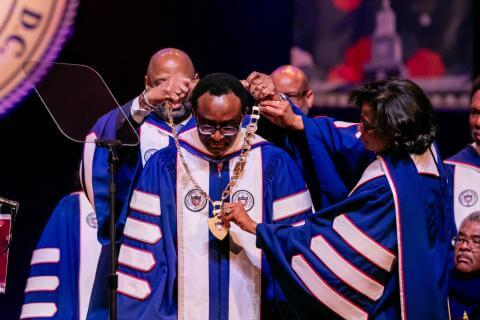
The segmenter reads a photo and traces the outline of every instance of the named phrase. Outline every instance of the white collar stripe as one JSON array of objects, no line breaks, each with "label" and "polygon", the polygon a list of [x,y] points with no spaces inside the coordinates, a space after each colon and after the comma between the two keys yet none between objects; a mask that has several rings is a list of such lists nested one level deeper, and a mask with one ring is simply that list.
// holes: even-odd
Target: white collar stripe
[{"label": "white collar stripe", "polygon": [[85,141],[83,153],[83,158],[82,162],[83,166],[83,170],[86,194],[93,207],[95,206],[94,203],[93,178],[93,164],[94,156],[96,148],[95,140],[97,139],[97,135],[95,133],[91,133],[86,137]]},{"label": "white collar stripe", "polygon": [[426,175],[431,175],[437,177],[439,177],[438,169],[435,161],[438,157],[437,158],[436,150],[432,147],[432,151],[434,155],[433,157],[431,153],[429,148],[423,154],[419,155],[415,154],[411,154],[410,156],[416,167],[419,174]]},{"label": "white collar stripe", "polygon": [[360,188],[360,187],[368,182],[373,180],[384,175],[385,174],[382,167],[380,162],[379,159],[377,159],[371,163],[363,173],[361,178],[357,184],[352,190],[350,193],[350,195]]},{"label": "white collar stripe", "polygon": [[397,242],[398,254],[398,261],[399,285],[400,289],[399,291],[400,295],[401,317],[402,320],[407,320],[406,307],[405,286],[404,279],[405,281],[403,266],[403,261],[402,238],[402,229],[400,209],[396,187],[388,167],[384,159],[380,157],[383,166],[386,173],[386,177],[390,187],[393,197],[395,207],[396,223]]},{"label": "white collar stripe", "polygon": [[90,226],[88,222],[93,216],[96,217],[93,209],[84,192],[78,193],[80,211],[79,214],[80,218],[79,229],[79,242],[78,283],[78,293],[79,315],[79,319],[82,320],[86,319],[96,272],[101,249],[101,245],[98,241],[97,236],[97,229]]},{"label": "white collar stripe", "polygon": [[463,167],[477,171],[479,171],[480,173],[480,167],[478,167],[474,165],[468,163],[457,161],[449,160],[445,160],[444,163],[450,165]]},{"label": "white collar stripe", "polygon": [[[198,130],[192,130],[197,128],[193,128],[183,132],[179,136],[179,140],[187,144],[194,149],[203,154],[211,156],[211,153],[205,148],[198,135]],[[236,153],[241,151],[246,130],[242,128],[232,145],[222,156],[224,158],[232,155]],[[260,143],[266,142],[266,140],[260,136],[254,134],[254,138],[252,139],[251,146],[252,148],[256,145]]]},{"label": "white collar stripe", "polygon": [[144,166],[148,159],[157,151],[169,146],[170,142],[170,133],[159,127],[149,123],[144,123],[140,128],[140,149],[142,165]]},{"label": "white collar stripe", "polygon": [[296,256],[292,257],[292,267],[303,283],[316,298],[323,304],[340,316],[346,319],[359,320],[365,320],[368,318],[368,314],[363,310],[354,304],[328,285],[313,269],[301,254]]}]

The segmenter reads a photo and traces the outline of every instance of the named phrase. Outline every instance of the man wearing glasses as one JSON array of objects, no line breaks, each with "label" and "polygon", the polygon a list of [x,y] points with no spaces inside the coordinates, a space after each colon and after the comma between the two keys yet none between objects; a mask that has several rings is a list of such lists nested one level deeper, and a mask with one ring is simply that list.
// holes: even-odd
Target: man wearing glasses
[{"label": "man wearing glasses", "polygon": [[[183,51],[173,48],[165,48],[156,52],[150,59],[144,81],[145,89],[140,95],[122,106],[113,110],[100,118],[92,129],[86,140],[91,142],[97,138],[110,139],[118,139],[125,143],[131,141],[133,131],[126,119],[125,114],[137,130],[139,137],[139,148],[128,147],[120,150],[116,179],[117,186],[116,201],[118,221],[118,232],[121,232],[126,218],[123,214],[122,208],[127,200],[127,196],[132,182],[139,173],[150,156],[158,150],[173,144],[172,134],[167,123],[167,116],[162,106],[167,101],[171,102],[173,107],[173,119],[178,133],[194,126],[194,121],[191,115],[191,105],[186,101],[198,77],[190,57]],[[106,278],[109,266],[109,244],[108,219],[109,215],[108,160],[108,148],[96,148],[95,143],[85,143],[82,162],[82,184],[89,201],[93,205],[98,222],[96,226],[98,234],[93,236],[93,242],[97,239],[102,245],[101,252],[96,273],[96,279],[93,286],[91,303],[89,309],[89,316],[101,318],[106,318],[108,313],[108,290]],[[83,263],[97,264],[92,260]],[[72,250],[78,250],[72,246],[66,248]]]},{"label": "man wearing glasses", "polygon": [[[119,212],[121,210],[135,173],[139,171],[153,153],[173,143],[172,135],[167,122],[167,116],[162,105],[167,101],[171,101],[173,108],[173,118],[179,132],[195,126],[191,114],[191,104],[185,101],[199,77],[190,58],[185,52],[174,48],[165,48],[156,52],[150,59],[144,81],[145,89],[140,95],[119,108],[113,110],[100,118],[96,123],[87,137],[87,141],[93,141],[97,138],[110,139],[118,139],[124,142],[131,141],[132,129],[126,120],[126,114],[139,134],[139,148],[124,148],[120,154],[120,162],[117,169],[117,196],[116,203]],[[109,243],[108,232],[109,199],[108,186],[108,148],[96,148],[94,143],[86,143],[84,147],[83,160],[83,173],[82,182],[88,198],[93,205],[98,217],[98,233],[99,239],[103,245]]]},{"label": "man wearing glasses", "polygon": [[[281,142],[276,141],[277,145],[284,146],[295,160],[300,169],[312,195],[312,199],[316,210],[322,209],[345,199],[350,191],[356,184],[360,178],[363,171],[374,158],[375,154],[365,149],[360,136],[374,134],[374,125],[363,122],[363,124],[341,121],[325,116],[321,116],[314,119],[308,117],[295,103],[299,96],[294,94],[295,90],[279,83],[280,74],[286,74],[289,67],[281,67],[270,76],[257,72],[252,72],[246,80],[257,85],[252,88],[246,86],[254,96],[258,96],[256,89],[260,85],[266,88],[261,96],[259,104],[262,115],[269,120],[263,122],[270,122],[286,130],[277,131],[278,135],[282,135]],[[290,123],[298,116],[318,129],[314,139],[323,142],[315,145],[315,156],[310,157],[309,144],[303,130],[297,130],[291,127]],[[283,99],[275,99],[279,92]],[[289,73],[298,75],[292,68]],[[364,133],[359,129],[365,128]],[[290,93],[290,97],[283,92]],[[278,81],[273,81],[275,76]],[[310,97],[309,93],[304,97]]]},{"label": "man wearing glasses", "polygon": [[480,211],[475,211],[466,217],[460,225],[458,235],[451,240],[454,247],[454,259],[455,267],[452,272],[450,278],[450,303],[452,319],[480,319],[480,228]]},{"label": "man wearing glasses", "polygon": [[[63,198],[53,213],[32,256],[30,276],[25,289],[25,303],[22,309],[21,318],[44,318],[53,317],[86,319],[88,313],[89,317],[107,318],[108,309],[107,298],[107,272],[109,265],[107,224],[108,212],[108,149],[95,148],[95,143],[86,143],[84,147],[83,170],[83,184],[86,192],[73,193]],[[182,51],[174,48],[167,48],[158,51],[151,57],[144,80],[145,90],[136,98],[119,108],[113,110],[99,119],[92,130],[89,138],[119,139],[124,142],[129,130],[132,130],[125,118],[126,114],[140,132],[140,162],[138,150],[134,148],[123,148],[117,176],[117,205],[120,212],[123,201],[139,163],[143,165],[151,154],[173,142],[165,114],[159,106],[167,100],[173,103],[173,118],[179,132],[193,125],[191,114],[191,105],[184,102],[198,77],[190,57]],[[97,229],[99,238],[104,246],[102,248],[97,239]]]},{"label": "man wearing glasses", "polygon": [[308,115],[309,111],[313,105],[314,97],[314,92],[310,89],[307,77],[301,69],[292,65],[283,65],[274,70],[271,75],[273,81],[278,92],[282,93],[286,96],[306,115]]},{"label": "man wearing glasses", "polygon": [[[255,237],[242,231],[233,225],[226,238],[218,240],[209,229],[208,222],[214,213],[214,203],[230,203],[243,207],[253,220],[273,223],[292,224],[301,223],[311,211],[311,199],[298,168],[287,154],[256,134],[245,144],[245,131],[240,126],[249,106],[249,95],[240,81],[228,74],[217,73],[208,75],[199,81],[192,92],[192,107],[197,126],[181,133],[178,144],[159,151],[148,161],[132,193],[119,258],[118,319],[258,319],[267,317],[273,319],[289,319],[289,308],[278,285],[274,282],[264,255],[256,246]],[[263,87],[256,87],[255,81],[248,81],[248,87],[259,94]],[[236,180],[230,192],[226,192],[228,184]],[[238,167],[242,157],[246,162]],[[231,178],[239,173],[238,180]],[[249,150],[247,155],[241,150]]]}]

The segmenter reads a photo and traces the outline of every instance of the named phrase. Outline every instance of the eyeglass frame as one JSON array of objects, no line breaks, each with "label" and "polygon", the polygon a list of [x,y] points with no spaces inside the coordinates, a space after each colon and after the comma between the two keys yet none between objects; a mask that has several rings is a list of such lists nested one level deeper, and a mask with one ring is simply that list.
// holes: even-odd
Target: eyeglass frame
[{"label": "eyeglass frame", "polygon": [[309,90],[307,89],[297,93],[283,93],[283,95],[284,95],[290,99],[298,99],[302,98],[307,94]]},{"label": "eyeglass frame", "polygon": [[[451,243],[453,247],[459,246],[460,247],[464,243],[466,242],[469,248],[473,251],[480,251],[480,236],[467,237],[461,236],[453,236],[451,240]],[[474,240],[478,241],[477,244]]]},{"label": "eyeglass frame", "polygon": [[[200,134],[207,136],[212,136],[216,131],[220,131],[221,134],[225,137],[231,137],[235,136],[238,132],[242,123],[243,123],[243,116],[240,121],[233,124],[229,124],[222,126],[218,125],[218,124],[214,126],[209,124],[199,124],[198,118],[196,118],[197,123],[197,127]],[[229,126],[235,129],[235,132],[230,134],[226,134],[221,130],[228,127],[230,127]],[[206,133],[202,132],[202,127],[209,127],[214,129],[215,130],[211,133]]]},{"label": "eyeglass frame", "polygon": [[361,116],[360,114],[360,118],[359,123],[363,131],[372,131],[377,129],[377,126],[374,126],[367,122],[362,114]]}]

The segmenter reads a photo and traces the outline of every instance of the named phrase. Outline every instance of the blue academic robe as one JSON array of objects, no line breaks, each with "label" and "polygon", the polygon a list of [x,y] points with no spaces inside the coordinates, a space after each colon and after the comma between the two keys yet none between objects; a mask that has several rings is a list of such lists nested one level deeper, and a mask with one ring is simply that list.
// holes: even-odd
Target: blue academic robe
[{"label": "blue academic robe", "polygon": [[91,205],[83,192],[78,192],[67,196],[62,199],[52,214],[32,255],[30,272],[25,289],[25,299],[20,318],[25,319],[33,318],[40,319],[86,319],[98,259],[101,245],[97,240],[96,223],[96,217]]},{"label": "blue academic robe", "polygon": [[[451,193],[452,205],[454,209],[454,215],[452,225],[452,236],[456,234],[462,221],[471,213],[480,210],[480,203],[479,199],[480,191],[480,155],[476,148],[475,143],[467,146],[449,159],[445,161],[451,184]],[[468,315],[469,319],[475,319],[480,317],[480,299],[479,295],[480,281],[478,277],[468,278],[462,277],[455,273],[452,269],[449,286],[449,296],[451,315],[452,319],[462,319],[464,312]],[[453,266],[453,257],[449,264]]]},{"label": "blue academic robe", "polygon": [[[350,191],[358,181],[362,173],[375,157],[374,153],[365,150],[361,141],[357,123],[338,121],[332,118],[322,116],[314,118],[309,118],[297,111],[296,113],[302,115],[304,126],[304,132],[290,131],[287,136],[289,149],[293,151],[293,157],[302,169],[306,181],[312,196],[315,208],[319,210],[345,199]],[[297,108],[292,104],[295,112]]]},{"label": "blue academic robe", "polygon": [[[118,109],[113,110],[100,118],[96,123],[86,138],[82,162],[82,180],[85,191],[96,210],[98,223],[98,239],[102,245],[97,271],[92,292],[92,303],[89,308],[88,319],[93,320],[106,318],[108,314],[108,288],[106,279],[110,269],[110,243],[108,226],[109,218],[109,194],[108,149],[97,147],[94,142],[97,138],[110,140],[121,139],[121,135],[129,135],[122,130],[131,130],[126,122],[125,115],[129,115],[133,100]],[[137,129],[139,137],[139,147],[125,147],[119,150],[119,162],[115,176],[116,188],[116,205],[118,217],[116,221],[117,239],[122,234],[127,212],[122,209],[131,191],[132,184],[138,179],[147,160],[157,151],[174,144],[170,128],[166,122],[151,113]],[[190,117],[182,123],[178,134],[195,126],[194,118]]]},{"label": "blue academic robe", "polygon": [[453,202],[455,226],[458,229],[463,219],[471,213],[480,210],[480,148],[475,149],[475,144],[467,146],[458,153],[444,162],[447,166],[452,187],[452,198]]},{"label": "blue academic robe", "polygon": [[449,256],[449,243],[450,213],[444,169],[436,164],[431,153],[427,152],[420,156],[397,158],[382,156],[370,164],[357,185],[346,199],[309,217],[304,226],[294,227],[262,223],[257,225],[257,244],[265,253],[273,271],[299,319],[447,319],[447,272]]},{"label": "blue academic robe", "polygon": [[[119,258],[119,279],[118,298],[120,319],[258,319],[281,319],[289,316],[289,308],[278,285],[274,281],[264,255],[255,245],[255,237],[240,230],[235,224],[226,239],[219,241],[208,231],[207,218],[212,215],[212,206],[190,181],[177,155],[176,148],[172,146],[156,153],[146,165],[131,197]],[[287,154],[256,135],[243,173],[233,190],[229,201],[242,203],[251,217],[258,222],[265,222],[281,225],[301,224],[311,209],[311,198],[297,167]],[[200,141],[196,129],[185,132],[181,137],[182,150],[194,178],[213,200],[218,200],[228,182],[238,158],[243,140],[241,133],[231,148],[219,159],[212,159]]]},{"label": "blue academic robe", "polygon": [[476,319],[480,319],[480,277],[478,274],[474,275],[470,275],[470,277],[466,277],[452,269],[449,278],[449,298],[451,318],[453,320],[462,320],[465,313],[470,320]]},{"label": "blue academic robe", "polygon": [[[130,115],[130,110],[133,102],[131,101],[118,109],[113,110],[100,118],[96,123],[86,138],[82,164],[82,181],[88,197],[95,207],[98,219],[98,233],[99,241],[103,244],[109,244],[108,220],[109,214],[109,196],[108,187],[109,183],[108,162],[108,149],[95,146],[93,142],[97,139],[117,140],[121,130],[131,130],[125,122],[125,115]],[[170,128],[166,122],[151,113],[138,128],[139,142],[139,148],[131,147],[125,147],[119,151],[120,159],[115,177],[116,185],[116,207],[120,213],[128,194],[133,180],[138,177],[144,164],[152,154],[161,149],[173,144],[173,139]],[[194,118],[190,117],[183,124],[179,133],[195,126]],[[120,234],[123,226],[124,216],[119,221],[118,226]]]}]

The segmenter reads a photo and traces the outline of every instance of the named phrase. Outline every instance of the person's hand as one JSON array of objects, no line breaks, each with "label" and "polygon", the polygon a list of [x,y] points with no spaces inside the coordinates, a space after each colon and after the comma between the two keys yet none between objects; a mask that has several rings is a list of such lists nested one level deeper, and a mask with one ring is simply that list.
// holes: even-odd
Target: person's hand
[{"label": "person's hand", "polygon": [[257,226],[256,222],[252,220],[245,210],[243,205],[239,203],[224,203],[222,211],[222,221],[224,225],[230,228],[230,223],[232,222],[236,224],[243,230],[252,234],[256,234],[256,226]]},{"label": "person's hand", "polygon": [[242,80],[242,83],[247,90],[252,94],[256,101],[261,101],[267,99],[275,99],[279,97],[273,81],[270,76],[265,74],[253,71],[245,80]]},{"label": "person's hand", "polygon": [[149,89],[145,94],[145,95],[149,102],[153,105],[158,105],[168,101],[174,104],[181,102],[187,99],[195,86],[196,82],[192,81],[190,78],[177,75],[173,75],[158,85]]},{"label": "person's hand", "polygon": [[300,115],[296,115],[293,111],[290,104],[287,100],[282,100],[278,101],[274,100],[267,100],[260,102],[259,107],[262,114],[272,122],[284,128],[292,130],[303,130],[304,128],[302,117]]}]

